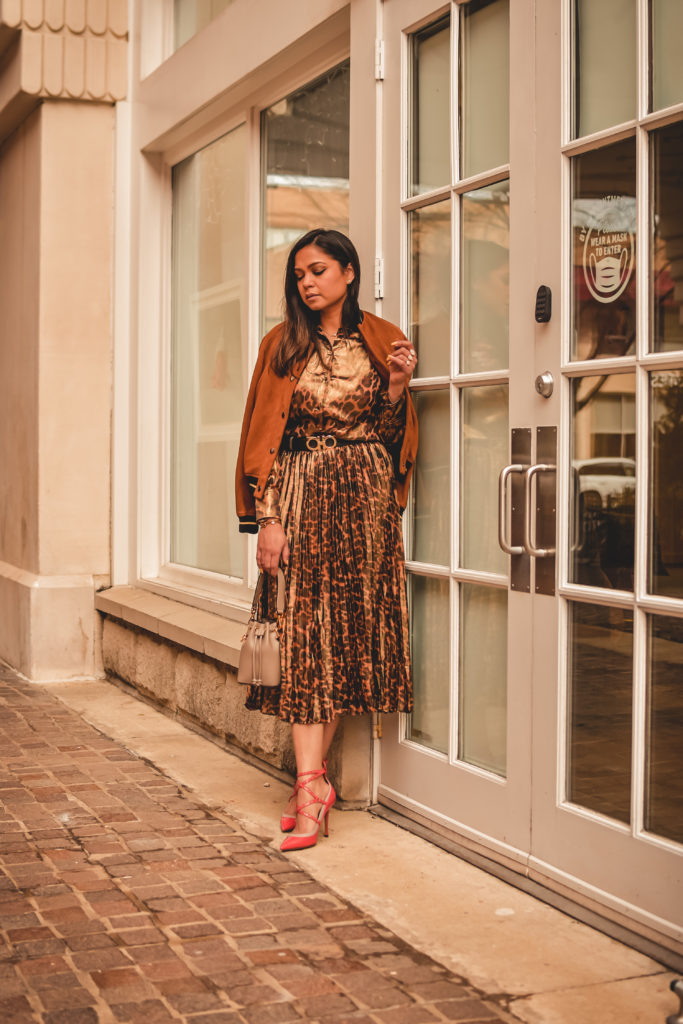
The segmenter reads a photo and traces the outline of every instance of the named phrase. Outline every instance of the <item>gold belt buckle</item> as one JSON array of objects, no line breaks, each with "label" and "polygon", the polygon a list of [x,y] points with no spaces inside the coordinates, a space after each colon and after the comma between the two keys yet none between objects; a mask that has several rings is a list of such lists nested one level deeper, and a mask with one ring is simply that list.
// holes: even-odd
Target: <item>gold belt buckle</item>
[{"label": "gold belt buckle", "polygon": [[306,448],[310,451],[316,451],[323,448],[332,448],[337,446],[337,439],[332,435],[313,435],[306,438]]}]

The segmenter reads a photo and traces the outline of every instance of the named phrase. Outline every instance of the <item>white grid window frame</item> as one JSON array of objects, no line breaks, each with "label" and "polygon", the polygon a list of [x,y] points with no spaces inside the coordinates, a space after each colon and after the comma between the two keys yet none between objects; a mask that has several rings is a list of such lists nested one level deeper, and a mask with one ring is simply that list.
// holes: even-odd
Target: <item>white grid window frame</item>
[{"label": "white grid window frame", "polygon": [[[448,579],[451,625],[449,682],[450,700],[448,753],[442,753],[422,745],[409,737],[409,715],[400,715],[399,742],[407,746],[415,746],[423,756],[440,760],[492,782],[504,785],[503,777],[461,759],[460,750],[459,672],[460,656],[460,586],[467,583],[507,590],[509,576],[505,574],[463,568],[460,563],[460,516],[461,440],[462,428],[460,402],[462,389],[509,383],[509,369],[469,373],[460,372],[460,315],[461,200],[465,193],[510,179],[510,163],[464,178],[460,178],[459,65],[461,8],[465,8],[467,0],[454,0],[449,4],[438,7],[404,31],[402,41],[401,128],[401,185],[400,216],[402,221],[400,264],[401,295],[400,325],[407,332],[410,316],[410,214],[448,199],[451,205],[451,286],[450,363],[448,376],[415,378],[410,382],[413,395],[447,389],[450,396],[450,499],[451,515],[449,564],[445,566],[406,560],[407,573],[419,576]],[[450,147],[451,181],[443,187],[415,195],[410,194],[411,154],[410,126],[411,110],[410,91],[413,72],[413,42],[420,31],[442,19],[450,14]],[[406,520],[405,531],[406,550],[410,550],[410,523]]]},{"label": "white grid window frame", "polygon": [[[563,425],[571,422],[571,380],[589,375],[636,373],[636,479],[634,592],[589,587],[569,582],[570,430],[559,431],[563,441],[558,452],[558,595],[561,600],[559,645],[560,657],[557,739],[558,764],[556,797],[558,805],[577,816],[600,822],[661,849],[680,852],[680,845],[644,830],[648,709],[648,617],[656,613],[683,619],[683,599],[662,598],[648,593],[648,499],[650,475],[649,375],[656,370],[683,368],[683,351],[652,352],[649,295],[651,266],[650,223],[651,210],[650,137],[656,128],[683,121],[683,102],[657,111],[651,111],[650,0],[636,0],[637,116],[629,121],[580,138],[572,138],[573,43],[572,38],[573,0],[563,0],[564,55],[563,60],[562,188],[562,297],[561,415]],[[571,347],[573,304],[571,263],[572,233],[571,210],[571,159],[629,137],[636,140],[636,349],[632,355],[581,361],[572,358]],[[568,800],[568,775],[569,621],[571,601],[633,610],[633,681],[631,783],[631,821],[628,826]]]}]

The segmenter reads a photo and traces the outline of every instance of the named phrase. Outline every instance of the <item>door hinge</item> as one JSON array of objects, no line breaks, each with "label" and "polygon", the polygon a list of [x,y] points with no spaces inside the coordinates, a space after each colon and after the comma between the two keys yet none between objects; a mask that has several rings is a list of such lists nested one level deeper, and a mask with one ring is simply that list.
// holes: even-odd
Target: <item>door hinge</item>
[{"label": "door hinge", "polygon": [[379,38],[375,40],[375,81],[384,81],[384,40]]},{"label": "door hinge", "polygon": [[380,257],[375,258],[374,279],[374,291],[375,299],[383,299],[384,264],[384,260]]}]

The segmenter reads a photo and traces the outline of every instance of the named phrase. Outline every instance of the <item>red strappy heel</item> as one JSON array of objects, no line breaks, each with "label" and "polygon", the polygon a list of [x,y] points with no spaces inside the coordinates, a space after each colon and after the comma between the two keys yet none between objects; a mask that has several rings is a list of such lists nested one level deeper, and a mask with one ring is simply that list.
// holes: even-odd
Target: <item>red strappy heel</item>
[{"label": "red strappy heel", "polygon": [[[314,846],[317,842],[320,826],[324,825],[324,835],[329,835],[329,811],[335,802],[336,796],[334,789],[330,783],[327,796],[322,800],[309,788],[309,783],[318,778],[325,777],[325,768],[300,773],[297,777],[296,790],[304,790],[311,799],[297,808],[297,813],[308,818],[314,823],[315,827],[311,832],[288,835],[283,841],[280,848],[284,852],[298,850]],[[317,815],[308,812],[305,808],[321,804]]]},{"label": "red strappy heel", "polygon": [[[286,813],[281,814],[280,827],[282,832],[287,833],[293,831],[296,824],[296,816],[293,816]],[[290,799],[296,796],[298,788],[298,783],[295,783],[291,794]]]},{"label": "red strappy heel", "polygon": [[[286,812],[281,815],[280,828],[283,833],[288,833],[293,831],[296,825],[296,816],[289,815]],[[290,799],[296,796],[298,788],[298,782],[295,782]],[[322,763],[323,771],[326,776],[327,773],[327,761],[325,758]]]}]

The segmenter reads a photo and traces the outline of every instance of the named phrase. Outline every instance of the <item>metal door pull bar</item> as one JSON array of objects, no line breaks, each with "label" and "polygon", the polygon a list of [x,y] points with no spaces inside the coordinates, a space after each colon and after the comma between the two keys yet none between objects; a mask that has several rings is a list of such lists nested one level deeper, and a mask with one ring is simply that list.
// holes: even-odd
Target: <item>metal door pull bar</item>
[{"label": "metal door pull bar", "polygon": [[550,472],[556,472],[556,466],[543,463],[532,466],[525,471],[525,500],[524,533],[523,543],[524,549],[530,556],[538,558],[547,558],[555,555],[555,548],[538,548],[532,535],[532,506],[531,502],[532,490],[532,480],[536,474]]},{"label": "metal door pull bar", "polygon": [[683,978],[677,978],[672,981],[669,988],[679,997],[680,1003],[679,1011],[677,1014],[673,1014],[667,1017],[666,1024],[683,1024]]},{"label": "metal door pull bar", "polygon": [[498,541],[501,548],[507,555],[516,556],[523,554],[524,550],[522,546],[511,545],[506,534],[508,516],[507,503],[508,490],[507,483],[508,477],[514,473],[523,473],[526,467],[520,464],[514,464],[504,467],[499,476],[499,503],[498,526]]}]

